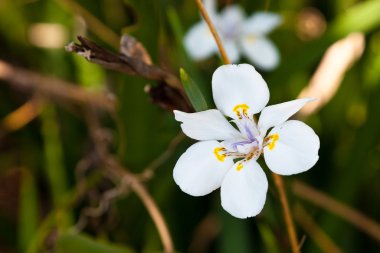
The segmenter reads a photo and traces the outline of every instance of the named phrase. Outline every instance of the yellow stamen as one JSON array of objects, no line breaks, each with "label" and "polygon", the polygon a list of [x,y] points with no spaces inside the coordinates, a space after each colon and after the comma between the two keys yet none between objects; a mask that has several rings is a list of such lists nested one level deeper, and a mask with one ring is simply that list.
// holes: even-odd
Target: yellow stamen
[{"label": "yellow stamen", "polygon": [[225,154],[221,154],[218,152],[223,151],[226,149],[224,148],[218,147],[214,149],[214,154],[216,157],[220,162],[224,162],[226,156]]},{"label": "yellow stamen", "polygon": [[236,168],[237,171],[239,171],[244,167],[242,163],[238,163],[238,164]]},{"label": "yellow stamen", "polygon": [[269,136],[268,135],[268,139],[270,140],[270,143],[268,145],[269,150],[273,150],[275,148],[275,144],[278,140],[279,139],[279,135],[277,133]]},{"label": "yellow stamen", "polygon": [[243,113],[246,117],[248,117],[247,112],[247,111],[249,108],[250,107],[246,104],[240,104],[236,105],[233,109],[233,113],[234,111],[240,120],[242,118],[240,110],[241,108]]},{"label": "yellow stamen", "polygon": [[256,38],[256,36],[250,35],[246,37],[246,41],[249,43],[251,43],[255,42]]}]

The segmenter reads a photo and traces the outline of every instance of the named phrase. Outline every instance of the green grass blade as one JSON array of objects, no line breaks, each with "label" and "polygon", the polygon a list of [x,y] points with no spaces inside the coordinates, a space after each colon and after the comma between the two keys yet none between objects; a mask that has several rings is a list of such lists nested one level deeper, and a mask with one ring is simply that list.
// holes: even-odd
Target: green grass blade
[{"label": "green grass blade", "polygon": [[38,200],[37,191],[34,178],[31,172],[26,169],[22,169],[20,197],[19,219],[18,230],[18,243],[20,252],[25,252],[25,250],[32,238],[37,229],[38,223]]},{"label": "green grass blade", "polygon": [[196,111],[203,111],[208,109],[208,106],[206,101],[204,97],[196,83],[189,77],[185,70],[181,68],[180,71],[180,75],[183,86],[188,97],[191,103]]},{"label": "green grass blade", "polygon": [[82,253],[86,252],[97,253],[133,253],[134,251],[130,248],[113,245],[106,243],[97,241],[90,237],[85,235],[79,234],[65,234],[60,237],[57,243],[57,253]]}]

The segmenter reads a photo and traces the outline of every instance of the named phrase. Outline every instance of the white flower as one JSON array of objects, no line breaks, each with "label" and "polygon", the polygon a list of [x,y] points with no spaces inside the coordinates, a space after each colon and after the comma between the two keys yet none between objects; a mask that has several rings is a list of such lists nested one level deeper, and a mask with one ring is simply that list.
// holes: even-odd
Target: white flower
[{"label": "white flower", "polygon": [[[268,70],[274,69],[279,63],[279,54],[275,45],[265,36],[281,23],[281,17],[275,13],[263,12],[258,12],[245,19],[244,13],[240,6],[236,5],[227,6],[219,15],[216,12],[214,0],[206,0],[205,5],[212,20],[225,47],[227,54],[233,63],[237,62],[242,54],[246,57],[256,66],[261,69]],[[191,57],[196,60],[201,60],[207,58],[214,53],[218,53],[218,49],[213,37],[206,23],[202,21],[194,25],[185,36],[184,41],[185,48]]]},{"label": "white flower", "polygon": [[[174,180],[184,192],[193,196],[207,195],[221,186],[221,200],[223,208],[232,215],[239,218],[245,218],[257,215],[262,209],[265,202],[268,183],[265,174],[256,160],[263,152],[265,161],[270,170],[281,175],[291,175],[309,170],[318,160],[319,138],[310,127],[300,121],[288,119],[298,111],[307,103],[315,99],[305,98],[265,107],[269,100],[269,91],[266,83],[253,66],[247,64],[225,65],[218,68],[214,73],[212,79],[213,96],[217,109],[213,109],[194,113],[187,113],[179,111],[174,111],[176,121],[182,122],[181,127],[186,136],[200,141],[191,146],[178,160],[173,171]],[[257,123],[254,114],[262,112]],[[224,117],[230,117],[236,128]]]}]

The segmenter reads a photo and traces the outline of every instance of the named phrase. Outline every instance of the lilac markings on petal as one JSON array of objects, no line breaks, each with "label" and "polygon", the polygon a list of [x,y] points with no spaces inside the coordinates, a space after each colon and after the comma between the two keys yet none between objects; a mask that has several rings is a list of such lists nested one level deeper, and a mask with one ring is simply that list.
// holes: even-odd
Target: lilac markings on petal
[{"label": "lilac markings on petal", "polygon": [[244,123],[244,128],[247,135],[247,136],[251,142],[256,142],[254,141],[258,142],[257,139],[256,139],[251,131],[251,130],[248,125],[247,122],[245,125]]},{"label": "lilac markings on petal", "polygon": [[235,150],[237,150],[237,146],[242,145],[249,144],[252,142],[250,141],[246,140],[248,141],[239,141],[231,144],[232,148]]}]

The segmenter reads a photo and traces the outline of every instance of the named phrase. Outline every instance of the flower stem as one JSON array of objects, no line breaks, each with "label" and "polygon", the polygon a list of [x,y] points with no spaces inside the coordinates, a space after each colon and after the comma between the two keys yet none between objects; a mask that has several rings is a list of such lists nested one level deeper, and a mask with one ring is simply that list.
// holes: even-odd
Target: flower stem
[{"label": "flower stem", "polygon": [[286,196],[284,184],[281,176],[274,173],[272,173],[274,180],[276,186],[279,194],[280,200],[282,206],[283,214],[286,225],[291,247],[293,253],[300,253],[300,250],[298,246],[298,242],[296,233],[293,221],[289,207],[288,201]]},{"label": "flower stem", "polygon": [[224,61],[225,64],[231,64],[231,63],[230,59],[229,59],[225,49],[219,36],[214,25],[211,20],[201,0],[196,0],[196,2],[200,11],[212,34],[216,42],[223,61]]}]

